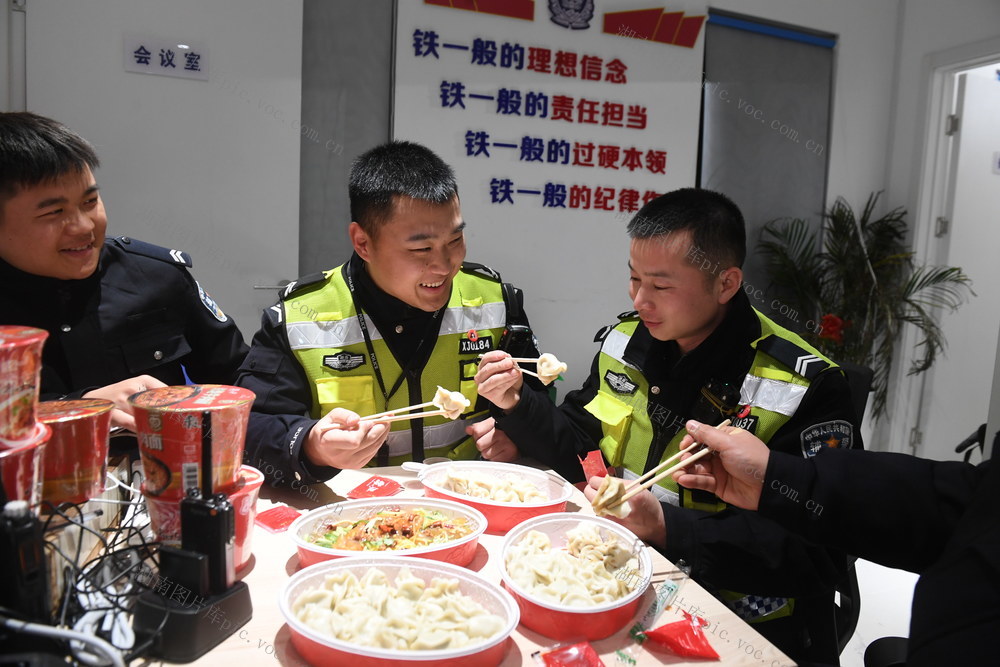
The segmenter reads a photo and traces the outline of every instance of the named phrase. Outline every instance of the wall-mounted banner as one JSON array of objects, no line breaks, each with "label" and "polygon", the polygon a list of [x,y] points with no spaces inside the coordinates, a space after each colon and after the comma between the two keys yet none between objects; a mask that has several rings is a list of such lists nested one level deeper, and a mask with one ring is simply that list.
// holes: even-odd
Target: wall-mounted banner
[{"label": "wall-mounted banner", "polygon": [[[643,204],[662,192],[695,183],[706,2],[657,3],[634,0],[401,0],[397,6],[393,137],[427,143],[457,170],[472,259],[494,264],[509,279],[526,288],[531,321],[548,336],[568,339],[555,325],[589,327],[573,336],[589,340],[599,325],[627,307],[627,242],[623,226]],[[558,315],[531,313],[531,304],[542,297]],[[571,302],[583,299],[587,313],[581,310]]]}]

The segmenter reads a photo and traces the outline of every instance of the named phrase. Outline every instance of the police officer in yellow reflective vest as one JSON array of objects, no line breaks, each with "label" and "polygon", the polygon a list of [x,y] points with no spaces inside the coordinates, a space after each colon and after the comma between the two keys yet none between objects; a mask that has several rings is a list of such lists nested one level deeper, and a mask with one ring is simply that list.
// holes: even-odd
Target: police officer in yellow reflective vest
[{"label": "police officer in yellow reflective vest", "polygon": [[[488,268],[465,262],[465,234],[454,171],[428,148],[411,142],[390,142],[362,154],[352,166],[349,188],[352,220],[348,230],[355,252],[348,263],[289,284],[275,305],[264,311],[262,326],[241,369],[238,383],[257,395],[248,427],[245,462],[262,470],[272,483],[298,485],[329,479],[340,469],[392,464],[429,457],[474,458],[507,439],[488,416],[488,402],[478,396],[473,378],[481,353],[504,348],[516,354],[538,355],[524,312],[521,293]],[[389,423],[358,418],[432,401],[438,387],[461,392],[471,404],[456,420],[439,415]]]},{"label": "police officer in yellow reflective vest", "polygon": [[[861,447],[848,383],[841,370],[802,339],[751,306],[742,278],[746,229],[739,209],[725,195],[689,188],[668,193],[646,204],[630,222],[630,294],[636,309],[597,335],[601,346],[586,382],[557,408],[535,391],[524,389],[517,368],[502,351],[486,354],[476,377],[480,393],[495,404],[497,422],[522,454],[544,461],[572,480],[583,479],[579,458],[596,449],[623,477],[634,478],[677,451],[688,418],[714,424],[726,418],[761,437],[773,449],[810,457],[822,447]],[[833,617],[833,587],[848,563],[843,553],[817,546],[752,513],[728,507],[711,494],[679,488],[670,477],[652,494],[639,495],[634,502],[650,503],[656,511],[636,512],[636,517],[656,516],[656,521],[623,521],[628,527],[675,562],[683,558],[692,568],[692,576],[732,607],[735,612],[795,660],[837,664],[838,652]]]}]

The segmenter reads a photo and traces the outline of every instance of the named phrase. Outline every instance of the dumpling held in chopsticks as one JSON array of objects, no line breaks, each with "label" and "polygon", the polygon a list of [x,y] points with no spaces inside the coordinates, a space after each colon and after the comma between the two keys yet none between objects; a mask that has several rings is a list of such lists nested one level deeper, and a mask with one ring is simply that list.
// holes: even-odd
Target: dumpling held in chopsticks
[{"label": "dumpling held in chopsticks", "polygon": [[445,416],[451,419],[457,419],[471,404],[470,400],[464,396],[461,392],[455,391],[450,391],[440,386],[438,386],[434,399],[432,401],[433,405],[445,411]]},{"label": "dumpling held in chopsticks", "polygon": [[623,519],[629,515],[631,510],[629,502],[619,502],[626,492],[624,480],[607,474],[603,479],[602,483],[592,501],[592,506],[597,516],[611,516]]},{"label": "dumpling held in chopsticks", "polygon": [[558,360],[556,356],[550,353],[542,353],[538,359],[537,366],[537,373],[540,380],[546,385],[551,383],[563,373],[568,370],[568,365]]}]

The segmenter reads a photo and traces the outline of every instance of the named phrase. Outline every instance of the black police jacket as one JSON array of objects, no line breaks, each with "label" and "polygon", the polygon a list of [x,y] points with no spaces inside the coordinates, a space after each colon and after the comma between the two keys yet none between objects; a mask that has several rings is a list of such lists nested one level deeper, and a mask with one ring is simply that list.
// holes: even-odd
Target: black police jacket
[{"label": "black police jacket", "polygon": [[40,400],[78,398],[88,391],[143,374],[151,375],[169,385],[185,384],[184,369],[193,382],[231,384],[248,349],[234,321],[222,311],[186,270],[192,264],[188,254],[123,237],[106,239],[98,268],[91,277],[80,280],[61,280],[28,274],[0,260],[0,278],[5,289],[0,293],[0,323],[29,326],[46,330],[50,334],[43,348]]}]

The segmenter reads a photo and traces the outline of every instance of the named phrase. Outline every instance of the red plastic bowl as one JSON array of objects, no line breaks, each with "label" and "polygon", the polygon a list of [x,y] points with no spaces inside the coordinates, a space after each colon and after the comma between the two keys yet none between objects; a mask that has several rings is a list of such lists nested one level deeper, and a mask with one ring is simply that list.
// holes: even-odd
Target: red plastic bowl
[{"label": "red plastic bowl", "polygon": [[[565,513],[540,517],[521,523],[507,535],[501,550],[499,565],[503,586],[512,594],[520,610],[521,622],[527,627],[549,638],[560,640],[578,639],[595,640],[606,638],[627,626],[633,620],[643,595],[650,584],[652,573],[652,562],[648,547],[633,533],[622,526],[607,519],[586,515]],[[525,590],[509,577],[506,566],[507,551],[533,529],[548,535],[555,550],[566,546],[566,532],[583,524],[594,524],[604,538],[613,534],[620,544],[632,547],[638,558],[638,571],[637,582],[630,594],[616,601],[590,607],[572,607],[545,600]]]},{"label": "red plastic bowl", "polygon": [[[290,527],[289,532],[296,545],[301,566],[307,566],[331,559],[358,556],[377,558],[413,556],[464,566],[473,560],[480,537],[487,527],[487,521],[483,514],[471,507],[447,500],[424,498],[401,498],[397,499],[372,498],[347,501],[328,505],[311,511],[299,517]],[[475,527],[472,533],[451,542],[404,550],[370,551],[357,551],[322,547],[307,541],[305,537],[324,521],[333,518],[340,520],[353,520],[371,516],[383,510],[405,510],[418,508],[438,510],[448,516],[465,518]]]},{"label": "red plastic bowl", "polygon": [[[510,594],[476,574],[458,566],[406,557],[390,558],[350,557],[319,563],[298,572],[289,579],[279,599],[279,607],[291,631],[291,640],[298,653],[310,664],[318,667],[328,665],[348,665],[355,667],[488,667],[500,664],[509,648],[511,635],[519,620],[518,608]],[[456,649],[434,650],[392,650],[361,646],[323,635],[298,620],[291,611],[292,604],[299,594],[320,586],[328,575],[351,570],[359,579],[369,568],[379,568],[392,580],[404,565],[415,576],[428,582],[436,577],[458,578],[460,591],[506,621],[503,631],[484,643]]]},{"label": "red plastic bowl", "polygon": [[[564,511],[574,489],[567,481],[538,469],[520,465],[483,461],[456,461],[430,465],[420,471],[418,477],[425,487],[425,495],[434,498],[444,498],[465,504],[481,512],[488,522],[488,533],[502,534],[524,521],[540,515]],[[498,480],[509,479],[527,480],[550,498],[546,501],[527,503],[502,502],[460,494],[443,487],[448,470],[458,472],[467,471],[482,475],[488,475]]]}]

